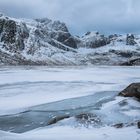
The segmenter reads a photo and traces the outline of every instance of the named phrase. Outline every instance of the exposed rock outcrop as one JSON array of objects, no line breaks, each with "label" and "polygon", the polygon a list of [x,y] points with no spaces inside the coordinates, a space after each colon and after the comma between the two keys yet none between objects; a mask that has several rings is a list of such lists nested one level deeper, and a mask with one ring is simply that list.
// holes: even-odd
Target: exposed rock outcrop
[{"label": "exposed rock outcrop", "polygon": [[62,43],[67,46],[74,48],[77,48],[77,45],[75,40],[73,36],[69,33],[68,29],[65,24],[59,21],[54,21],[54,22],[51,20],[46,18],[44,19],[36,19],[36,20],[38,23],[38,32],[41,32],[40,34],[38,33],[38,35],[41,35],[42,33],[42,37],[46,38],[50,38],[51,41],[51,37],[52,38]]},{"label": "exposed rock outcrop", "polygon": [[96,48],[104,46],[108,44],[110,44],[110,39],[109,38],[104,36],[105,35],[102,35],[97,32],[88,32],[85,34],[86,35],[82,37],[83,46],[89,48]]},{"label": "exposed rock outcrop", "polygon": [[9,19],[3,18],[1,19],[0,20],[0,39],[3,44],[3,48],[4,48],[9,51],[12,52],[16,52],[23,51],[25,47],[24,40],[29,38],[29,32],[26,26],[26,24],[21,22],[19,26],[16,22],[16,21]]},{"label": "exposed rock outcrop", "polygon": [[140,120],[137,124],[137,125],[140,130]]},{"label": "exposed rock outcrop", "polygon": [[117,124],[113,125],[113,127],[118,128],[123,128],[124,126],[124,124],[122,123]]},{"label": "exposed rock outcrop", "polygon": [[136,58],[136,59],[129,60],[129,61],[121,64],[121,65],[128,66],[140,66],[140,58]]},{"label": "exposed rock outcrop", "polygon": [[127,34],[126,43],[126,45],[131,45],[133,46],[138,43],[135,42],[135,36],[132,34]]},{"label": "exposed rock outcrop", "polygon": [[139,99],[140,99],[140,83],[134,83],[130,85],[125,89],[119,93],[119,96],[130,97],[135,97]]},{"label": "exposed rock outcrop", "polygon": [[82,113],[84,114],[80,114],[76,116],[75,117],[78,122],[86,127],[89,127],[87,126],[92,125],[97,126],[101,124],[101,121],[99,117],[93,114],[89,113]]}]

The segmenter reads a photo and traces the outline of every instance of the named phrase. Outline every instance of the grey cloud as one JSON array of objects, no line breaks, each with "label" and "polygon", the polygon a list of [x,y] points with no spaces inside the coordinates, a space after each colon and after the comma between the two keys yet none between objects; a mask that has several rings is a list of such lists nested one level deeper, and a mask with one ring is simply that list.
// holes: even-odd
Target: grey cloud
[{"label": "grey cloud", "polygon": [[131,32],[136,33],[140,33],[140,9],[139,11],[140,1],[138,0],[22,0],[24,1],[16,0],[0,0],[0,7],[1,11],[11,16],[25,18],[30,18],[47,17],[53,19],[57,19],[67,23],[71,32],[75,34],[81,34],[87,31],[93,30],[97,30],[101,32],[109,34],[110,33],[126,33]]}]

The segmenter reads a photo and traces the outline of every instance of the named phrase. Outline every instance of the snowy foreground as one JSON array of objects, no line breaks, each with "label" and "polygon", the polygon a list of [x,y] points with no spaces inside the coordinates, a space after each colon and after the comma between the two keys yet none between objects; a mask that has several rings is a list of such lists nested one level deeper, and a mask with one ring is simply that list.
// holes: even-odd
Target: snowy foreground
[{"label": "snowy foreground", "polygon": [[[66,140],[107,140],[140,140],[140,131],[136,125],[130,125],[140,120],[140,103],[134,99],[129,98],[117,97],[118,93],[131,83],[136,82],[140,82],[140,67],[69,67],[66,68],[62,67],[56,67],[52,68],[44,67],[1,67],[0,70],[0,140]],[[79,121],[75,116],[84,113],[95,114],[94,121],[84,121]],[[69,114],[69,117],[48,126],[47,124],[52,118],[65,116]],[[118,129],[112,126],[120,123],[125,123],[124,127]]]}]

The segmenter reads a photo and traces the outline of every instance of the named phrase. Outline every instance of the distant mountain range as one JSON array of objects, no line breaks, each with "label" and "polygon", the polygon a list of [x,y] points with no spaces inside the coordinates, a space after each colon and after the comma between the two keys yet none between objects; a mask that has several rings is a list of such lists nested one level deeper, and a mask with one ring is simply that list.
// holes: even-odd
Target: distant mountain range
[{"label": "distant mountain range", "polygon": [[65,23],[58,21],[53,21],[47,18],[30,20],[28,19],[17,19],[13,18],[0,14],[0,65],[39,65],[58,66],[73,65],[71,66],[80,65],[131,65],[140,65],[140,35],[129,34],[125,35],[120,35],[116,34],[107,36],[103,35],[98,32],[87,32],[84,36],[80,37],[71,35]]}]

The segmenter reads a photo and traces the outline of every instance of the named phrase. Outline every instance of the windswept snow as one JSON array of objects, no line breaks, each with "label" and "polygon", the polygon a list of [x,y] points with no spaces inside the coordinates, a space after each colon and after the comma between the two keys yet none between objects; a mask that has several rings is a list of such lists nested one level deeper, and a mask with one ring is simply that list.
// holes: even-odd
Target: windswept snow
[{"label": "windswept snow", "polygon": [[119,130],[121,129],[117,129],[109,127],[104,127],[99,129],[93,129],[89,130],[84,128],[79,129],[70,127],[60,127],[62,126],[58,127],[46,129],[35,130],[31,132],[25,133],[21,135],[13,134],[2,132],[0,132],[1,140],[38,140],[47,140],[45,139],[52,140],[89,140],[94,140],[92,139],[99,140],[126,140],[124,139],[131,140],[140,140],[140,130],[139,130],[134,127],[126,128]]},{"label": "windswept snow", "polygon": [[[126,139],[131,140],[140,140],[140,130],[137,129],[136,125],[127,127],[133,122],[136,123],[140,118],[140,114],[139,112],[140,106],[139,102],[133,99],[120,97],[115,97],[118,93],[131,83],[140,81],[140,67],[108,67],[103,66],[101,67],[52,67],[1,67],[0,70],[0,134],[0,140],[45,140],[47,139],[51,140],[66,139],[75,140],[79,139],[86,140],[118,140],[122,140]],[[101,123],[96,127],[90,125],[86,127],[78,122],[75,117],[79,113],[87,113],[85,112],[96,114],[101,119]],[[44,123],[57,116],[70,115],[70,117],[50,126],[48,126]],[[118,123],[123,123],[127,126],[121,129],[116,129],[112,126]],[[17,134],[12,132],[19,132],[22,134]]]}]

